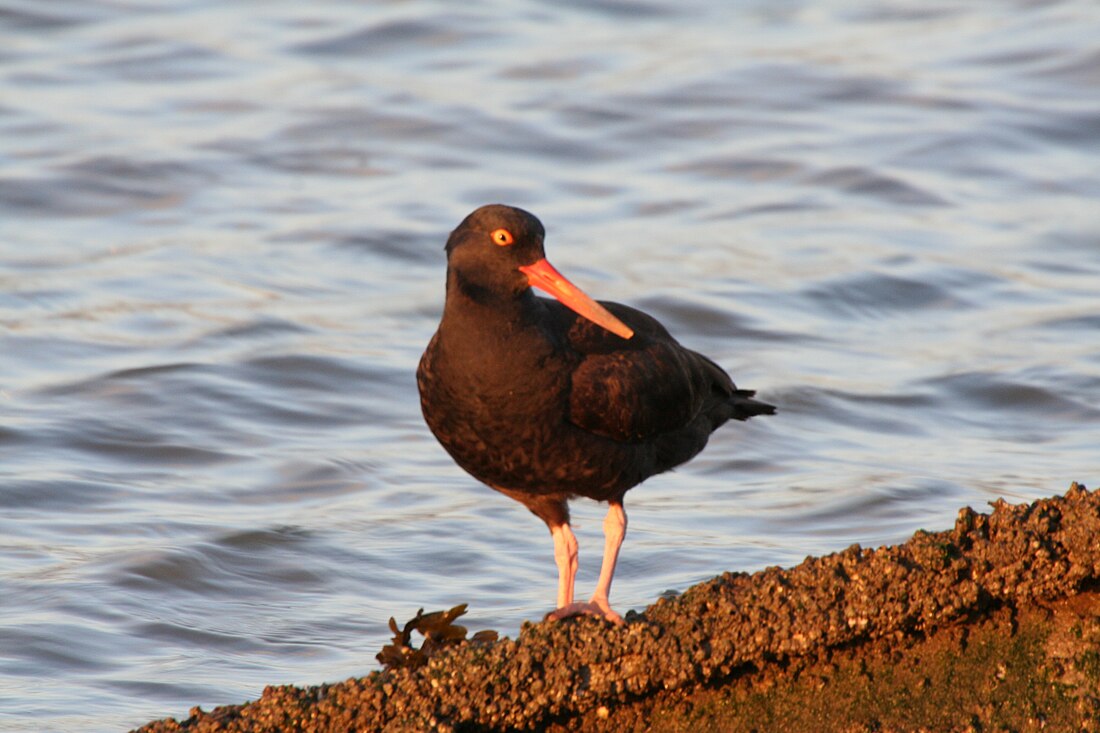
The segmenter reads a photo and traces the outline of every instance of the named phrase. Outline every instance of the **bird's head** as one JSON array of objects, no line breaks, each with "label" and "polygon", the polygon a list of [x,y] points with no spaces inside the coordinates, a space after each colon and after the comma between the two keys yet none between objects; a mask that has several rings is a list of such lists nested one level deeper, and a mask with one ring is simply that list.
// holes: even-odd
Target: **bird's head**
[{"label": "bird's head", "polygon": [[582,316],[623,338],[629,338],[634,334],[630,328],[565,278],[546,260],[543,245],[545,231],[541,222],[527,211],[506,205],[494,204],[480,207],[467,216],[451,234],[447,243],[448,267],[457,285],[469,297],[488,302],[496,298],[517,297],[533,286],[545,291]]}]

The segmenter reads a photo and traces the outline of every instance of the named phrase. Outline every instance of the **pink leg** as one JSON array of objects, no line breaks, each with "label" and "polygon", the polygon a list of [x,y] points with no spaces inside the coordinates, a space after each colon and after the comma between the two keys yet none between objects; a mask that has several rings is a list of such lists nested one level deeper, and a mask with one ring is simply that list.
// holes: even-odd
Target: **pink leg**
[{"label": "pink leg", "polygon": [[[605,543],[604,555],[600,575],[595,592],[588,603],[572,603],[572,581],[576,571],[576,541],[566,524],[565,527],[574,549],[572,553],[572,569],[569,584],[569,602],[562,604],[562,562],[559,560],[559,607],[547,618],[558,619],[580,614],[596,615],[618,625],[624,624],[620,615],[611,609],[609,603],[609,592],[617,562],[619,551],[625,535],[627,519],[621,502],[610,502],[608,513],[604,521]],[[555,556],[558,557],[558,540],[555,534]]]},{"label": "pink leg", "polygon": [[603,610],[605,617],[618,623],[622,622],[621,617],[610,609],[609,602],[610,589],[620,549],[626,533],[627,521],[623,505],[619,503],[612,502],[603,524],[605,536],[605,547],[600,576],[591,601]]},{"label": "pink leg", "polygon": [[557,604],[559,608],[573,604],[575,578],[578,567],[578,545],[574,535],[568,523],[550,528],[554,544],[554,554],[559,573]]}]

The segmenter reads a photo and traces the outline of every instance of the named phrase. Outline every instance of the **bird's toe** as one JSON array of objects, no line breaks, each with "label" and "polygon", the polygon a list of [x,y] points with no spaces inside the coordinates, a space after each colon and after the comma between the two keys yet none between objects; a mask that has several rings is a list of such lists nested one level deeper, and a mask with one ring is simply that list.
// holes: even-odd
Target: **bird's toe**
[{"label": "bird's toe", "polygon": [[623,618],[609,606],[607,602],[590,601],[588,602],[576,602],[559,608],[547,614],[544,620],[555,621],[577,616],[586,615],[601,618],[614,625],[621,626],[626,624]]}]

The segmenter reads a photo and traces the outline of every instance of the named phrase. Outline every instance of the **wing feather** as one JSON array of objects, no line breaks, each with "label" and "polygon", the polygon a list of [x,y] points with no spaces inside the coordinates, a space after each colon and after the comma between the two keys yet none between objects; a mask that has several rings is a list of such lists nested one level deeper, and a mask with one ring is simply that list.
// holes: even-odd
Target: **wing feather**
[{"label": "wing feather", "polygon": [[580,317],[575,320],[568,332],[569,345],[582,356],[573,372],[570,397],[570,419],[576,425],[591,432],[625,442],[642,442],[685,428],[716,404],[727,400],[735,387],[726,373],[709,359],[680,345],[655,319],[637,310],[614,303],[602,304],[636,331],[635,336],[626,342]]}]

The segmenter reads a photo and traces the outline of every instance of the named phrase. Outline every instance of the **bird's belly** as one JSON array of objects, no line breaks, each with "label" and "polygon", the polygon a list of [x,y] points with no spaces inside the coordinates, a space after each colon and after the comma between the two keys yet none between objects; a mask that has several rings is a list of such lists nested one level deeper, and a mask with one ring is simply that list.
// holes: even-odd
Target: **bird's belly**
[{"label": "bird's belly", "polygon": [[645,447],[626,444],[586,432],[570,423],[560,400],[508,395],[476,394],[467,392],[459,399],[453,394],[445,411],[437,408],[444,400],[422,400],[425,418],[432,432],[458,465],[476,478],[492,486],[539,494],[565,492],[598,499],[616,495],[644,479],[647,460]]}]

